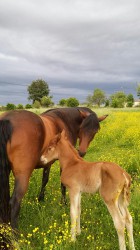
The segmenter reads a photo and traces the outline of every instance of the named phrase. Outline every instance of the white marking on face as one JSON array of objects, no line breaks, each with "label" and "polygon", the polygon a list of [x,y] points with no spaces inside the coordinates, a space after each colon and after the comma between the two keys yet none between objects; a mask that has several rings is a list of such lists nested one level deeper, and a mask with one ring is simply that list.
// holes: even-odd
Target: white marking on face
[{"label": "white marking on face", "polygon": [[43,154],[40,159],[43,164],[47,164],[48,162],[47,156],[46,158]]}]

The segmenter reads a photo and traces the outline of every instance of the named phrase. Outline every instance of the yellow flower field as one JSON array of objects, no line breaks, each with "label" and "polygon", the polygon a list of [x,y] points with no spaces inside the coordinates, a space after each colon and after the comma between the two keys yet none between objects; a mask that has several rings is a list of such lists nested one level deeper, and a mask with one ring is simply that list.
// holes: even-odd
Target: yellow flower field
[{"label": "yellow flower field", "polygon": [[[23,200],[20,214],[19,223],[18,244],[13,249],[34,250],[70,250],[74,249],[79,250],[118,250],[118,238],[111,218],[103,202],[98,194],[93,195],[89,194],[82,194],[82,203],[81,224],[82,230],[81,235],[77,237],[76,243],[71,242],[70,237],[70,224],[69,201],[68,195],[67,193],[68,204],[67,206],[60,204],[61,197],[60,184],[59,163],[57,160],[51,170],[49,182],[46,189],[45,200],[44,202],[39,203],[37,199],[41,184],[42,170],[35,170],[31,178],[28,191]],[[134,237],[136,249],[139,250],[140,244],[140,109],[133,110],[129,109],[125,110],[114,110],[98,109],[95,111],[98,115],[109,113],[109,117],[101,123],[101,129],[92,142],[86,154],[85,159],[89,161],[109,161],[118,163],[123,168],[131,174],[132,178],[131,203],[129,209],[132,215],[134,223]],[[13,178],[11,175],[11,184],[13,184]]]}]

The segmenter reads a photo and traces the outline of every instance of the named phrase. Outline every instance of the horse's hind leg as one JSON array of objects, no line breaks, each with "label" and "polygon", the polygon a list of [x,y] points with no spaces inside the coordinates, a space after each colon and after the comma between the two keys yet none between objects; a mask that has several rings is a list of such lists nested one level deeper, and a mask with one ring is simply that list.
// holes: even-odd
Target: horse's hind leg
[{"label": "horse's hind leg", "polygon": [[39,202],[40,201],[43,201],[44,199],[45,187],[48,182],[49,178],[50,168],[51,168],[51,164],[48,164],[47,167],[44,168],[43,171],[42,184],[40,193],[38,197]]},{"label": "horse's hind leg", "polygon": [[20,207],[22,199],[27,190],[29,181],[29,176],[28,176],[25,174],[21,174],[16,177],[15,178],[15,184],[13,194],[10,201],[11,211],[11,224],[12,228],[17,228],[18,214],[19,216]]}]

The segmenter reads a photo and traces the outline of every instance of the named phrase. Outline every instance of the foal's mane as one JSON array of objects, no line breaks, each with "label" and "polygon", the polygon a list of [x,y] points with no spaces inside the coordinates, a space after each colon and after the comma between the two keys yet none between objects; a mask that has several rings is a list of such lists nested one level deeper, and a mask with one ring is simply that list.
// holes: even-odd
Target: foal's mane
[{"label": "foal's mane", "polygon": [[[81,158],[78,152],[74,146],[72,145],[68,139],[62,139],[68,142],[67,143],[70,147],[71,149],[78,159],[83,160],[82,156]],[[60,141],[61,143],[61,138]]]}]

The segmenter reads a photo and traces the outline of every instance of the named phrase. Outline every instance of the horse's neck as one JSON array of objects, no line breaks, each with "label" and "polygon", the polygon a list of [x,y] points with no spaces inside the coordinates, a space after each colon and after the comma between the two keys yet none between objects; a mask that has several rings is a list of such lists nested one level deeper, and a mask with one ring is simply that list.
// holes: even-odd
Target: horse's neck
[{"label": "horse's neck", "polygon": [[79,157],[77,153],[76,153],[74,148],[71,146],[70,145],[66,147],[66,145],[63,145],[61,142],[61,146],[59,148],[59,160],[62,168],[66,168],[70,163],[71,166],[78,161]]}]

